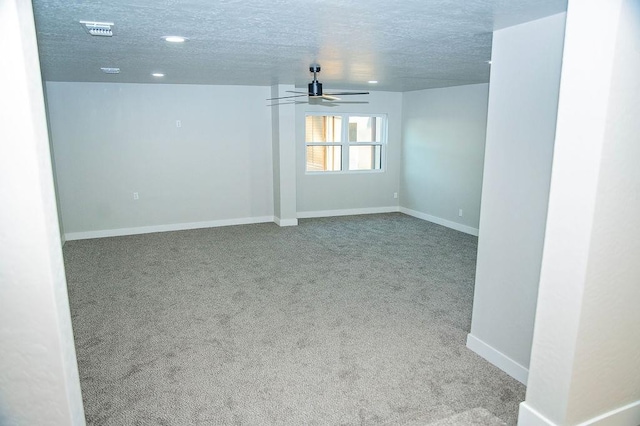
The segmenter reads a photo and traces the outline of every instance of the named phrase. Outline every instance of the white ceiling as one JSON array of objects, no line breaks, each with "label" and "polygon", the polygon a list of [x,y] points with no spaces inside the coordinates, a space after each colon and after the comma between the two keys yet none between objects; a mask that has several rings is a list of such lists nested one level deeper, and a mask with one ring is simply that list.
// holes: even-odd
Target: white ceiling
[{"label": "white ceiling", "polygon": [[[327,89],[365,89],[403,91],[488,82],[492,31],[501,28],[565,11],[567,0],[271,0],[101,0],[33,0],[42,71],[45,80],[56,81],[271,85],[275,83],[303,86],[310,81],[309,64],[317,62],[323,67],[319,79]],[[80,20],[115,22],[113,38],[89,36],[79,24]],[[183,44],[169,44],[160,37],[167,35],[182,35],[191,39]],[[121,74],[108,75],[101,72],[100,67],[120,67]],[[159,71],[167,74],[163,79],[154,78],[150,74]],[[379,80],[375,87],[367,84],[367,80]]]}]

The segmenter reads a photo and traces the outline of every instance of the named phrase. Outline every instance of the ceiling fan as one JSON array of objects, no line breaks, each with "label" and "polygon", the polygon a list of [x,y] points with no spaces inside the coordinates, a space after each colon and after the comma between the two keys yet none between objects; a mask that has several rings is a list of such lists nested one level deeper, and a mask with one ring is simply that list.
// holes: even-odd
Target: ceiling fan
[{"label": "ceiling fan", "polygon": [[308,92],[294,91],[286,91],[289,93],[295,93],[295,95],[266,99],[270,101],[285,99],[289,99],[299,97],[308,96],[309,99],[325,100],[333,102],[341,100],[336,96],[357,95],[366,95],[370,92],[341,92],[323,93],[322,84],[317,79],[317,73],[321,72],[321,67],[318,65],[311,65],[309,71],[313,73],[313,81],[308,84]]}]

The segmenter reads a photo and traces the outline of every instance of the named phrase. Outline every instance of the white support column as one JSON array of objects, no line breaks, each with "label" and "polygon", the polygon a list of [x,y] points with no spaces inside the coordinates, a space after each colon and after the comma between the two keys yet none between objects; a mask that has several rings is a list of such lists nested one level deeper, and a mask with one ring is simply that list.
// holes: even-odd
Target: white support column
[{"label": "white support column", "polygon": [[[293,226],[298,225],[296,199],[296,168],[295,107],[291,105],[277,106],[272,106],[272,132],[274,179],[274,210],[275,222],[281,226]],[[291,96],[286,90],[295,90],[294,85],[272,85],[272,97]]]},{"label": "white support column", "polygon": [[555,146],[549,205],[527,394],[520,411],[519,425],[640,425],[640,277],[640,171],[637,164],[640,157],[640,82],[640,3],[636,0],[571,0],[568,7]]}]

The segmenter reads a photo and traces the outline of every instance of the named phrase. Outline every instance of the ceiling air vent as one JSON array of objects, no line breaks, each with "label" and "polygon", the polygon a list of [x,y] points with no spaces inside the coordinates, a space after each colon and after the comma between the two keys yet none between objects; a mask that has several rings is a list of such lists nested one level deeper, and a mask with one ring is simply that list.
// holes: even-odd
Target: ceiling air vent
[{"label": "ceiling air vent", "polygon": [[113,36],[113,29],[114,23],[104,22],[84,21],[80,21],[80,23],[87,32],[89,34],[93,36],[100,36],[109,37]]},{"label": "ceiling air vent", "polygon": [[104,67],[101,68],[101,69],[104,73],[109,74],[119,74],[120,72],[120,68]]}]

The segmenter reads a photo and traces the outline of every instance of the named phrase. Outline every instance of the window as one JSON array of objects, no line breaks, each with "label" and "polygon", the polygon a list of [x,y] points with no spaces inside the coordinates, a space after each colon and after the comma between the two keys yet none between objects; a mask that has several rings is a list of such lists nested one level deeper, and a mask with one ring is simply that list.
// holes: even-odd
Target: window
[{"label": "window", "polygon": [[306,116],[305,127],[306,159],[306,172],[364,171],[383,170],[383,148],[386,143],[386,120],[384,116],[378,115],[355,115],[350,114],[322,115],[310,114]]}]

